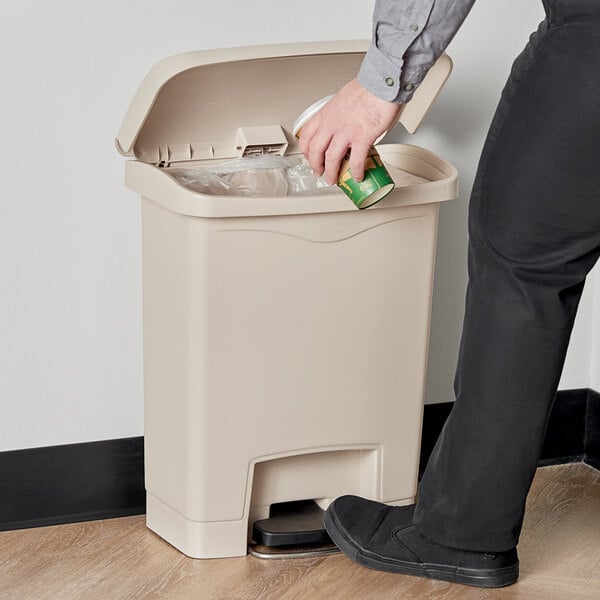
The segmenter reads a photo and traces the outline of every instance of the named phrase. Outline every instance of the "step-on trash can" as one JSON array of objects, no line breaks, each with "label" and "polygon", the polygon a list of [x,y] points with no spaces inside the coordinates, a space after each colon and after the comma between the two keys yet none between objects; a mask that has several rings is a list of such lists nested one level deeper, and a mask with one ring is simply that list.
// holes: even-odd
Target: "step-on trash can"
[{"label": "step-on trash can", "polygon": [[[439,203],[457,197],[456,168],[423,148],[400,144],[379,144],[378,150],[397,188],[374,207],[359,211],[343,193],[275,197],[210,196],[188,189],[169,173],[173,168],[207,164],[258,152],[300,154],[291,130],[294,119],[316,100],[335,92],[356,74],[369,43],[365,40],[238,48],[182,54],[158,63],[143,81],[125,117],[116,142],[121,154],[135,158],[126,163],[126,185],[142,195],[145,422],[145,467],[148,527],[188,556],[202,558],[246,555],[254,522],[269,517],[271,505],[313,499],[323,510],[337,495],[355,494],[396,505],[413,503],[416,492]],[[440,58],[399,118],[408,131],[414,132],[451,71],[451,60],[445,55]]]}]

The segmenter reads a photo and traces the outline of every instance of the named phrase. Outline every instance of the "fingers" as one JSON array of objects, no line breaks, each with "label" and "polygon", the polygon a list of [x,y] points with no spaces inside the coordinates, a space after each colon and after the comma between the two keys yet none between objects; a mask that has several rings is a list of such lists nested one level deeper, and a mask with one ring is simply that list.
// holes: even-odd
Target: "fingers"
[{"label": "fingers", "polygon": [[358,182],[362,181],[364,177],[365,165],[368,154],[371,144],[364,141],[357,141],[352,145],[349,165],[352,177]]},{"label": "fingers", "polygon": [[317,132],[311,139],[308,146],[308,150],[307,159],[313,171],[318,178],[323,174],[325,167],[325,153],[330,145],[331,139],[331,134]]},{"label": "fingers", "polygon": [[325,177],[328,184],[331,185],[335,184],[337,181],[340,169],[340,165],[347,152],[349,145],[348,141],[341,140],[339,136],[333,138],[325,153]]},{"label": "fingers", "polygon": [[340,143],[339,138],[322,126],[321,114],[318,114],[302,127],[299,139],[299,145],[300,149],[307,159],[315,175],[320,178],[324,173],[330,186],[336,182],[340,164],[346,152],[349,145],[348,143]]},{"label": "fingers", "polygon": [[[317,177],[324,175],[328,184],[333,185],[337,180],[341,164],[350,146],[350,142],[345,138],[322,132],[322,130],[316,129],[315,133],[311,136],[309,131],[306,138],[303,130],[300,139],[300,146],[302,151],[306,156],[310,166]],[[366,140],[359,140],[352,143],[349,166],[353,177],[356,181],[362,181],[364,176],[365,164],[371,144]]]},{"label": "fingers", "polygon": [[357,181],[362,181],[364,176],[365,164],[371,144],[370,140],[362,139],[355,140],[352,144],[344,137],[327,132],[315,125],[314,120],[309,123],[310,127],[303,128],[299,141],[300,149],[306,157],[315,175],[319,177],[324,174],[328,184],[333,185],[337,180],[341,163],[351,145],[351,151],[349,165],[353,178]]},{"label": "fingers", "polygon": [[299,143],[300,149],[305,156],[307,156],[310,143],[313,136],[318,129],[318,125],[316,122],[315,117],[303,126],[300,132]]}]

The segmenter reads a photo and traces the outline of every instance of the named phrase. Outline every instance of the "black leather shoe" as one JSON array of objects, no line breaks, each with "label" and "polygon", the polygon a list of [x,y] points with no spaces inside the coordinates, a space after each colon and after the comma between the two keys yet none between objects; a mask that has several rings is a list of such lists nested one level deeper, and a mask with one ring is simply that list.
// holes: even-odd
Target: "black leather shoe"
[{"label": "black leather shoe", "polygon": [[502,587],[518,581],[519,565],[516,548],[502,552],[477,552],[446,547],[429,540],[418,533],[411,521],[415,506],[393,507],[354,496],[342,496],[334,501],[327,510],[324,518],[326,530],[339,549],[355,562],[369,568],[389,572],[423,577],[481,587]]}]

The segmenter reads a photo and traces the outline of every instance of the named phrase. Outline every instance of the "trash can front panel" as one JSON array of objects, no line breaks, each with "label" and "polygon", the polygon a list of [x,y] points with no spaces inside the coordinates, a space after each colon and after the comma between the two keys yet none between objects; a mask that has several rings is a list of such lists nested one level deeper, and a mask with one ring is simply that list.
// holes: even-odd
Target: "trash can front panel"
[{"label": "trash can front panel", "polygon": [[[192,520],[241,518],[240,497],[246,497],[248,464],[265,456],[320,447],[380,443],[387,447],[385,467],[398,473],[384,485],[389,500],[414,495],[427,344],[437,205],[432,204],[379,211],[380,223],[366,228],[359,213],[232,219],[185,218],[146,200],[144,204],[144,305],[146,389],[147,485],[150,492]],[[218,504],[198,502],[209,489],[222,489]]]}]

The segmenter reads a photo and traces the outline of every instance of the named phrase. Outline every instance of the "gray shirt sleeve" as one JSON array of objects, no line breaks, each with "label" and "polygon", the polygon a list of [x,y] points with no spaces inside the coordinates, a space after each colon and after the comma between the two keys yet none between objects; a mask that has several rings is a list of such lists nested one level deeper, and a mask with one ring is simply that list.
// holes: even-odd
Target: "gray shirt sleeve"
[{"label": "gray shirt sleeve", "polygon": [[376,0],[373,18],[373,30],[372,41],[357,76],[359,83],[372,93],[385,100],[403,104],[409,101],[428,71],[449,44],[467,16],[476,0]]}]

